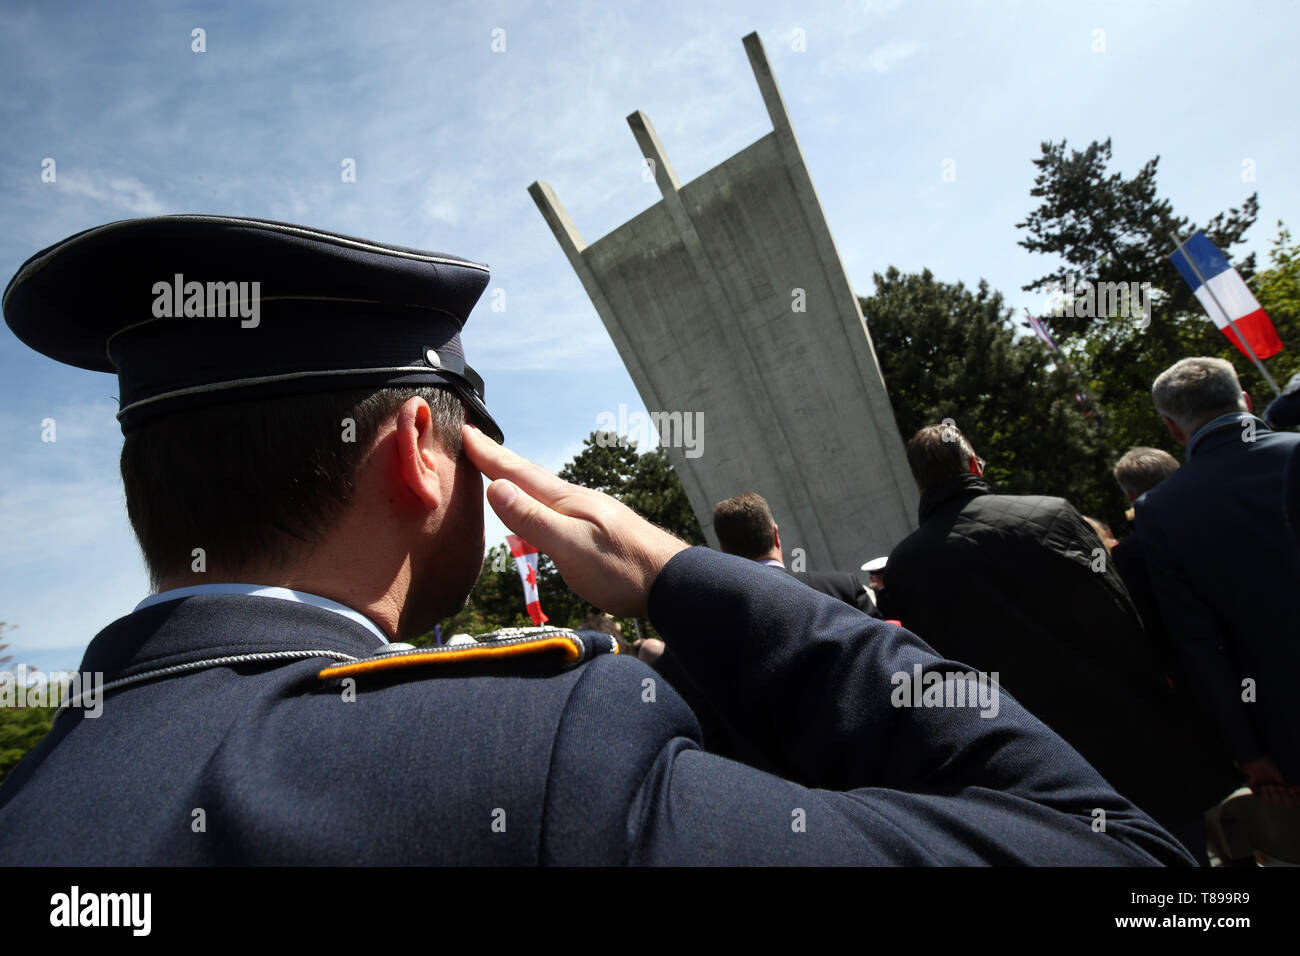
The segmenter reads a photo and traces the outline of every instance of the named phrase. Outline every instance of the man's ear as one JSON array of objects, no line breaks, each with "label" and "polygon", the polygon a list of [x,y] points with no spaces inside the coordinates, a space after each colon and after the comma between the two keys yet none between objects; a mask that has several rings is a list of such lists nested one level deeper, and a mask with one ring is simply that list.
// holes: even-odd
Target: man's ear
[{"label": "man's ear", "polygon": [[396,431],[397,451],[402,481],[429,511],[440,508],[442,495],[438,468],[442,464],[435,452],[438,447],[431,410],[425,400],[414,395],[402,405],[397,414]]},{"label": "man's ear", "polygon": [[984,473],[982,468],[980,467],[978,457],[974,455],[972,455],[969,462],[969,473],[975,475],[982,477]]},{"label": "man's ear", "polygon": [[1188,442],[1189,436],[1170,419],[1166,417],[1162,416],[1162,420],[1172,436],[1178,444],[1185,446]]},{"label": "man's ear", "polygon": [[1248,392],[1244,390],[1242,392],[1242,397],[1246,405],[1247,411],[1253,414],[1253,402]]},{"label": "man's ear", "polygon": [[773,525],[773,540],[774,538],[773,547],[776,548],[781,548],[779,533],[779,527],[775,522]]}]

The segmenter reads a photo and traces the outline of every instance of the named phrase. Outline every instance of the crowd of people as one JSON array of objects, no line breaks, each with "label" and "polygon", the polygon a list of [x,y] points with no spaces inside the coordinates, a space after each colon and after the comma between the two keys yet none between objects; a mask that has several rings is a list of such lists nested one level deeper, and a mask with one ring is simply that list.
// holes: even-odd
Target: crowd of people
[{"label": "crowd of people", "polygon": [[[1300,377],[1261,419],[1227,360],[1198,357],[1178,361],[1153,383],[1153,409],[1186,453],[1185,465],[1160,448],[1134,447],[1114,465],[1115,480],[1130,503],[1133,529],[1117,542],[1103,523],[1084,517],[1063,497],[996,494],[985,477],[985,464],[965,435],[951,423],[925,426],[906,443],[907,460],[921,495],[918,528],[896,545],[868,583],[848,572],[795,573],[808,585],[908,628],[943,656],[998,675],[1000,686],[1073,746],[1122,793],[1132,798],[1205,862],[1208,814],[1242,787],[1249,789],[1252,833],[1242,844],[1300,864],[1300,697],[1288,683],[1300,670],[1300,525],[1288,516],[1287,496],[1300,488],[1300,435],[1272,428],[1300,423]],[[721,550],[784,569],[779,528],[761,496],[747,492],[717,504],[713,523]],[[735,742],[710,717],[707,701],[698,701],[707,743],[749,759],[753,742]],[[670,647],[658,665],[676,677]]]}]

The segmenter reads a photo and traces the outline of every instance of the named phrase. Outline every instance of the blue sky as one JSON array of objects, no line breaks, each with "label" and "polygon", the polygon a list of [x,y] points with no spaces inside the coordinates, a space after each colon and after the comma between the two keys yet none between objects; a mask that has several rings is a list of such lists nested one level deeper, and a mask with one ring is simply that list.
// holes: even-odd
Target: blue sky
[{"label": "blue sky", "polygon": [[[1159,188],[1180,213],[1201,221],[1259,191],[1261,212],[1251,245],[1263,260],[1278,219],[1300,225],[1300,191],[1295,174],[1296,6],[1285,2],[777,2],[349,3],[284,4],[11,2],[0,8],[0,271],[6,281],[30,254],[79,230],[116,219],[190,211],[265,217],[486,261],[507,301],[504,313],[479,304],[463,336],[468,356],[487,381],[489,403],[516,450],[554,469],[574,455],[602,412],[644,408],[603,326],[525,189],[536,178],[552,184],[589,243],[659,200],[624,117],[638,108],[648,113],[684,183],[766,134],[771,129],[740,41],[752,29],[761,34],[851,281],[862,295],[888,265],[972,284],[985,277],[1016,306],[1040,304],[1018,288],[1056,265],[1017,247],[1040,142],[1066,138],[1076,147],[1111,136],[1116,167],[1128,174],[1159,153]],[[60,366],[22,346],[5,327],[0,339],[0,618],[15,624],[9,654],[42,669],[75,668],[90,637],[145,596],[149,588],[125,515],[116,463],[120,447],[113,377]],[[56,182],[41,182],[42,159],[56,160]],[[357,182],[341,182],[343,159],[356,160]],[[40,441],[44,418],[57,421],[57,441]],[[206,53],[191,51],[193,29],[206,30]],[[956,160],[956,181],[941,180],[944,159]],[[1246,158],[1255,162],[1256,182],[1241,179]],[[496,29],[504,30],[505,52],[491,49]],[[492,515],[489,543],[503,533]]]}]

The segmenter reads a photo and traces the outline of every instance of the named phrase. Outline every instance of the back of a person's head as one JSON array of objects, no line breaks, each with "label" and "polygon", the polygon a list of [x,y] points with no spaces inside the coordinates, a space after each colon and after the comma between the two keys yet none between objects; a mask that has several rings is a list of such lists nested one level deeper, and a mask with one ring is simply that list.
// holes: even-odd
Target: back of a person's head
[{"label": "back of a person's head", "polygon": [[617,637],[622,637],[622,627],[610,614],[597,611],[588,615],[579,626],[579,630],[595,631]]},{"label": "back of a person's head", "polygon": [[1249,410],[1242,396],[1242,389],[1233,365],[1224,359],[1208,357],[1193,357],[1181,360],[1161,373],[1152,385],[1152,401],[1158,413],[1171,421],[1189,436],[1201,426],[1222,415]]},{"label": "back of a person's head", "polygon": [[1108,551],[1115,546],[1117,542],[1113,533],[1109,525],[1098,519],[1084,515],[1083,518],[1092,528]]},{"label": "back of a person's head", "polygon": [[906,445],[906,453],[909,466],[920,491],[924,492],[953,480],[970,471],[970,459],[975,456],[973,446],[956,426],[945,424],[927,425],[919,430]]},{"label": "back of a person's head", "polygon": [[378,435],[379,426],[413,396],[423,397],[430,406],[435,432],[453,458],[461,454],[460,429],[466,417],[463,402],[454,392],[438,387],[351,390],[288,396],[211,405],[174,413],[126,432],[120,461],[128,513],[153,583],[190,573],[197,549],[202,549],[204,564],[231,570],[247,567],[283,567],[320,540],[351,501],[358,472]]},{"label": "back of a person's head", "polygon": [[1179,464],[1176,458],[1164,450],[1142,446],[1138,446],[1131,449],[1122,456],[1114,467],[1114,475],[1121,488],[1128,497],[1134,500],[1157,485],[1179,468]]},{"label": "back of a person's head", "polygon": [[724,552],[753,560],[760,559],[769,553],[775,545],[773,516],[765,499],[753,492],[747,491],[716,504],[714,511],[714,530],[718,538],[720,549]]}]

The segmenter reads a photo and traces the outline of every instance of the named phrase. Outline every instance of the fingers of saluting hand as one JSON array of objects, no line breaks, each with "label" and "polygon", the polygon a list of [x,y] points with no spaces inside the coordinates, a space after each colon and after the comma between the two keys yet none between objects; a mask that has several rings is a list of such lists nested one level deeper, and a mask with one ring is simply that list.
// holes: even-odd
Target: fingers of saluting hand
[{"label": "fingers of saluting hand", "polygon": [[578,594],[595,605],[620,616],[645,616],[648,591],[663,565],[687,545],[608,495],[568,483],[491,441],[476,430],[466,426],[463,433],[464,448],[472,463],[492,481],[487,491],[488,501],[505,526],[551,557],[566,582]]},{"label": "fingers of saluting hand", "polygon": [[491,440],[476,428],[466,425],[461,433],[465,449],[471,461],[479,471],[491,480],[505,479],[544,504],[550,504],[566,492],[571,492],[574,487],[544,469]]},{"label": "fingers of saluting hand", "polygon": [[563,557],[568,547],[587,536],[586,530],[567,516],[563,501],[582,491],[491,440],[475,429],[467,425],[463,431],[463,443],[471,462],[492,481],[487,490],[488,502],[507,527],[554,559]]}]

